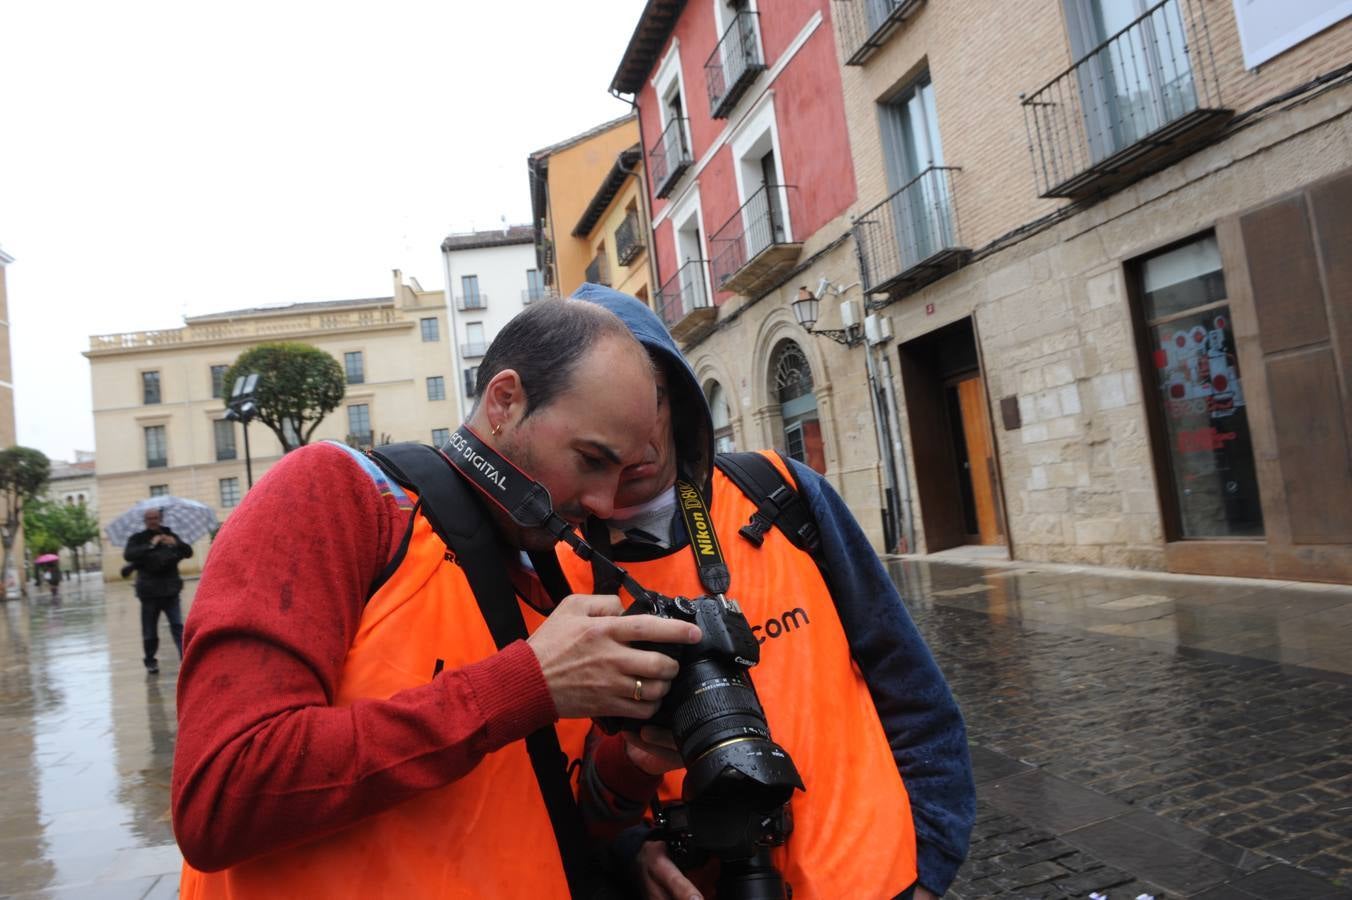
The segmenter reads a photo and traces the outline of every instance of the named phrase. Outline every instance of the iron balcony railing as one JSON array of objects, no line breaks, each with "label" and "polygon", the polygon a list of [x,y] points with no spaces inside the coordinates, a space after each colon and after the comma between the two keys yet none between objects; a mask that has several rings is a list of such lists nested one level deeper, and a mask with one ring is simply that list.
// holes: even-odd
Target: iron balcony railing
[{"label": "iron balcony railing", "polygon": [[487,347],[487,343],[483,342],[469,342],[460,344],[461,358],[474,358],[481,357],[485,354]]},{"label": "iron balcony railing", "polygon": [[349,433],[346,437],[346,443],[350,446],[356,448],[364,448],[374,446],[374,431],[365,431],[361,432]]},{"label": "iron balcony railing", "polygon": [[469,310],[481,310],[486,308],[488,298],[486,294],[480,293],[467,295],[457,297],[457,308],[462,311]]},{"label": "iron balcony railing", "polygon": [[705,280],[705,260],[687,260],[662,287],[656,298],[659,312],[668,329],[672,329],[695,310],[711,307]]},{"label": "iron balcony railing", "polygon": [[629,265],[639,254],[645,246],[637,210],[630,210],[614,233],[617,261],[622,265]]},{"label": "iron balcony railing", "polygon": [[678,116],[670,121],[656,142],[649,150],[649,161],[655,193],[658,198],[664,198],[669,195],[681,175],[692,162],[691,154],[686,135],[688,131],[688,119]]},{"label": "iron balcony railing", "polygon": [[592,283],[609,286],[611,282],[608,261],[605,254],[603,250],[594,257],[585,270],[585,280]]},{"label": "iron balcony railing", "polygon": [[540,287],[523,289],[521,293],[521,300],[523,305],[527,305],[549,299],[557,299],[558,293],[550,288]]},{"label": "iron balcony railing", "polygon": [[930,167],[880,203],[856,218],[853,228],[860,265],[862,287],[865,294],[907,288],[914,289],[936,279],[961,264],[968,252],[960,243],[953,187],[953,174],[961,170],[953,167]]},{"label": "iron balcony railing", "polygon": [[1031,154],[1041,197],[1079,197],[1101,192],[1160,168],[1199,146],[1229,118],[1231,111],[1223,109],[1203,0],[1164,0],[1096,47],[1055,79],[1022,102]]},{"label": "iron balcony railing", "polygon": [[758,74],[766,68],[760,52],[757,36],[757,13],[746,10],[736,13],[704,67],[711,114],[713,119],[726,118]]},{"label": "iron balcony railing", "polygon": [[785,212],[785,206],[791,196],[796,195],[796,187],[784,185],[763,185],[743,205],[710,239],[710,268],[715,291],[722,289],[726,282],[758,255],[772,246],[789,243]]},{"label": "iron balcony railing", "polygon": [[837,23],[841,46],[846,65],[861,66],[878,49],[883,46],[900,25],[921,5],[922,0],[835,0],[831,6],[832,15]]}]

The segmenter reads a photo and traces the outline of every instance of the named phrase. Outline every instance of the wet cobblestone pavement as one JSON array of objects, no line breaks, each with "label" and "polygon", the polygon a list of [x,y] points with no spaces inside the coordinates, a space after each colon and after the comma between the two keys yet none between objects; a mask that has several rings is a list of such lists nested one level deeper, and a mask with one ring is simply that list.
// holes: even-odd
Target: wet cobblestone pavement
[{"label": "wet cobblestone pavement", "polygon": [[174,687],[178,661],[162,618],[161,675],[148,677],[141,663],[139,606],[126,584],[104,586],[95,574],[83,583],[65,582],[59,606],[45,592],[29,600],[0,603],[0,804],[0,895],[33,900],[159,900],[176,897],[181,856],[174,844],[169,815],[169,787],[176,719]]},{"label": "wet cobblestone pavement", "polygon": [[[1298,898],[1352,897],[1352,720],[1352,676],[1281,661],[1282,625],[1309,615],[1328,641],[1311,651],[1309,640],[1287,642],[1291,655],[1306,663],[1314,651],[1333,664],[1338,646],[1352,660],[1352,591],[1172,579],[908,562],[892,568],[967,715],[979,788],[979,815],[970,856],[950,897],[1084,898],[1096,890],[1111,897]],[[1265,620],[1272,630],[1264,642],[1251,638],[1251,646],[1273,648],[1263,659],[1199,648],[1221,636],[1261,629]],[[1219,627],[1197,626],[1203,610]],[[1122,616],[1130,610],[1148,610],[1152,615]]]},{"label": "wet cobblestone pavement", "polygon": [[[971,855],[949,898],[1086,898],[1096,890],[1118,900],[1149,894],[1161,900],[1319,900],[1352,894],[1352,589],[1100,572],[1025,565],[977,566],[933,560],[892,562],[891,569],[963,705],[970,727],[980,802]],[[0,618],[0,896],[26,899],[163,900],[177,895],[179,858],[169,823],[169,778],[175,729],[174,684],[178,665],[166,633],[162,635],[161,674],[148,678],[140,664],[138,607],[126,583],[66,585],[59,607],[46,596],[4,603]]]}]

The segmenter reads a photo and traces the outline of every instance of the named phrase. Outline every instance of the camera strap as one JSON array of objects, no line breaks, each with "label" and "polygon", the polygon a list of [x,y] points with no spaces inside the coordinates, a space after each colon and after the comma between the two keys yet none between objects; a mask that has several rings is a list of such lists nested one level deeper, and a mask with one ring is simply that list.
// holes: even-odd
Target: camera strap
[{"label": "camera strap", "polygon": [[453,432],[443,451],[451,464],[491,502],[503,510],[517,525],[527,528],[542,528],[569,546],[578,557],[604,569],[615,583],[622,585],[635,599],[646,600],[649,593],[621,567],[606,557],[596,553],[590,545],[578,535],[573,526],[553,511],[551,498],[547,489],[488,445],[467,423]]},{"label": "camera strap", "polygon": [[679,478],[675,486],[678,504],[687,532],[702,586],[710,595],[719,596],[726,594],[730,587],[730,574],[713,525],[707,504],[701,492],[691,483]]}]

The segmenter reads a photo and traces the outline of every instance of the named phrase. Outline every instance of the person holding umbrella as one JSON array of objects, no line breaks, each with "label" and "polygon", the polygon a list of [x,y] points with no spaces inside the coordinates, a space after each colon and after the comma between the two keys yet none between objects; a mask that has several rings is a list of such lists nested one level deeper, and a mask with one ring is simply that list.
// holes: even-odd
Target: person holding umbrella
[{"label": "person holding umbrella", "polygon": [[59,601],[59,583],[60,579],[59,556],[54,553],[47,553],[37,557],[34,561],[34,566],[37,573],[37,580],[39,587],[44,574],[50,586],[52,601]]},{"label": "person holding umbrella", "polygon": [[136,572],[135,591],[140,603],[145,667],[151,675],[159,672],[156,656],[159,644],[158,622],[161,612],[165,615],[180,658],[183,652],[183,621],[180,603],[180,595],[183,583],[178,571],[179,562],[193,555],[192,547],[163,524],[161,510],[155,506],[144,510],[143,520],[145,528],[128,538],[123,556]]}]

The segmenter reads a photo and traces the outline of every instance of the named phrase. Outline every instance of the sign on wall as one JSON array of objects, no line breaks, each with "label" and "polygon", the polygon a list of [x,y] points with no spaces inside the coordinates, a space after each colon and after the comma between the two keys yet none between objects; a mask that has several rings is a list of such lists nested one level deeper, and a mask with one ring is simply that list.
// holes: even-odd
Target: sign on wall
[{"label": "sign on wall", "polygon": [[1352,0],[1234,0],[1238,27],[1246,68],[1253,69],[1309,37],[1352,15]]}]

